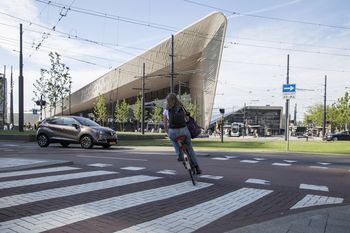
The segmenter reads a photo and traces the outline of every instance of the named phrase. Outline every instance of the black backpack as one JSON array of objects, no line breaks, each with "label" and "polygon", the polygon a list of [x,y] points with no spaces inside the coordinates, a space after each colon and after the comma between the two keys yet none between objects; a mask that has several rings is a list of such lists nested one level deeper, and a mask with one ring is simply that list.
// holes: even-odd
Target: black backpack
[{"label": "black backpack", "polygon": [[186,126],[185,115],[185,113],[182,107],[177,106],[173,106],[175,107],[169,109],[168,111],[169,115],[169,128],[182,128]]}]

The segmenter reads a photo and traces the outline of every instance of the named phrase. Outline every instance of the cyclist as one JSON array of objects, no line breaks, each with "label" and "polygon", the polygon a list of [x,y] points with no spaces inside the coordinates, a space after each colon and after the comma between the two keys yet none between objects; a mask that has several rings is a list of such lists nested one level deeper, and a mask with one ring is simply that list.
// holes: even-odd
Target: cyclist
[{"label": "cyclist", "polygon": [[184,135],[186,136],[186,143],[189,155],[190,156],[196,171],[196,174],[201,174],[202,172],[198,165],[197,158],[192,146],[191,137],[190,133],[186,125],[185,115],[186,115],[183,105],[178,99],[176,95],[172,93],[169,93],[166,99],[166,107],[163,113],[164,123],[165,129],[175,149],[175,151],[178,156],[178,161],[182,161],[183,156],[178,144],[176,140],[177,137]]}]

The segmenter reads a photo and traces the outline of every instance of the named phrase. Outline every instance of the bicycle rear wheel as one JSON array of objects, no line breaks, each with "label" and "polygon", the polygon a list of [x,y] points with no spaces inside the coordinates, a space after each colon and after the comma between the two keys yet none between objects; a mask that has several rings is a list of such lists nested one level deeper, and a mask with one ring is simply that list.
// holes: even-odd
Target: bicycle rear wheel
[{"label": "bicycle rear wheel", "polygon": [[188,170],[191,178],[192,183],[195,187],[196,184],[196,181],[195,181],[192,169],[190,169]]},{"label": "bicycle rear wheel", "polygon": [[196,180],[195,182],[194,176],[195,172],[193,164],[188,152],[187,149],[183,151],[186,156],[187,157],[184,162],[187,163],[187,166],[185,166],[187,169],[190,175],[191,180],[193,185],[196,185]]}]

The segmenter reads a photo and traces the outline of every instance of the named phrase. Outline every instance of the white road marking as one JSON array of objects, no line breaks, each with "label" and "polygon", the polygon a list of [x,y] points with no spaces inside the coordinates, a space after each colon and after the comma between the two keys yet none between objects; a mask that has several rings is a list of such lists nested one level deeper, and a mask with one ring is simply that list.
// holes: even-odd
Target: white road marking
[{"label": "white road marking", "polygon": [[70,180],[96,176],[112,174],[116,174],[118,172],[104,171],[92,171],[88,172],[74,173],[72,174],[58,175],[42,177],[38,178],[25,179],[12,181],[8,181],[0,182],[0,189],[11,188],[25,186],[39,184],[47,183],[52,182]]},{"label": "white road marking", "polygon": [[216,220],[241,208],[256,201],[272,192],[271,190],[247,188],[243,188],[238,190],[208,201],[183,210],[149,221],[116,232],[119,233],[127,233],[136,232],[140,233],[153,232],[167,232],[171,233],[186,232],[192,232],[197,230]]},{"label": "white road marking", "polygon": [[229,160],[229,158],[225,157],[215,157],[210,159],[217,160]]},{"label": "white road marking", "polygon": [[257,179],[251,178],[249,179],[248,179],[244,182],[246,183],[259,184],[266,185],[270,185],[270,181],[265,180],[261,179]]},{"label": "white road marking", "polygon": [[237,158],[237,156],[224,156],[229,159],[233,159]]},{"label": "white road marking", "polygon": [[198,177],[203,178],[218,180],[223,178],[223,176],[219,176],[207,175],[201,175]]},{"label": "white road marking", "polygon": [[158,171],[157,173],[161,174],[176,175],[176,171],[174,170],[169,170],[165,169],[165,170]]},{"label": "white road marking", "polygon": [[317,162],[318,164],[326,166],[331,164],[332,163],[322,162]]},{"label": "white road marking", "polygon": [[239,162],[246,163],[257,163],[260,161],[252,160],[242,160]]},{"label": "white road marking", "polygon": [[321,169],[328,169],[328,167],[318,166],[309,166],[310,168]]},{"label": "white road marking", "polygon": [[264,158],[254,158],[255,160],[262,161],[267,160]]},{"label": "white road marking", "polygon": [[79,169],[81,168],[70,167],[64,166],[62,167],[47,168],[41,169],[37,169],[20,171],[8,172],[0,173],[0,178],[10,177],[28,175],[39,174],[44,173],[57,172],[75,170]]},{"label": "white road marking", "polygon": [[[42,232],[60,227],[77,222],[92,218],[120,210],[152,202],[162,200],[187,193],[199,190],[210,186],[213,184],[198,182],[195,187],[190,180],[182,183],[143,191],[128,194],[105,199],[88,203],[34,215],[20,218],[3,222],[1,222],[0,228],[0,232],[16,229],[24,222],[30,223],[24,228],[21,227],[20,232],[23,233]],[[259,197],[266,193],[257,194],[253,195]]]},{"label": "white road marking", "polygon": [[149,161],[146,159],[139,159],[129,158],[115,157],[101,156],[97,156],[81,155],[76,155],[76,157],[92,158],[107,159],[120,160],[135,161]]},{"label": "white road marking", "polygon": [[343,203],[344,199],[342,198],[330,197],[326,196],[312,195],[308,194],[301,200],[292,207],[289,209],[295,209],[308,207],[315,206],[324,205],[335,204],[339,204]]},{"label": "white road marking", "polygon": [[272,163],[273,166],[291,166],[291,164],[287,163]]},{"label": "white road marking", "polygon": [[108,167],[113,165],[111,164],[97,163],[93,163],[95,164],[88,164],[88,166],[97,167]]},{"label": "white road marking", "polygon": [[300,184],[299,188],[302,189],[314,190],[319,191],[324,191],[328,192],[329,190],[327,186],[322,186],[307,184]]},{"label": "white road marking", "polygon": [[291,163],[296,163],[298,161],[292,160],[283,160],[284,162]]},{"label": "white road marking", "polygon": [[136,171],[140,170],[144,170],[146,168],[144,167],[136,167],[131,166],[122,168],[119,169],[125,170]]},{"label": "white road marking", "polygon": [[41,160],[31,159],[27,159],[9,158],[0,158],[0,168],[12,167],[16,166],[29,165],[37,163],[47,162],[47,160]]},{"label": "white road marking", "polygon": [[35,192],[3,197],[0,200],[0,208],[5,208],[18,205],[30,203],[38,201],[46,200],[60,197],[64,197],[73,195],[83,193],[105,189],[117,187],[131,184],[149,181],[162,178],[160,177],[149,176],[141,175],[126,177],[96,182],[78,185],[76,185],[59,188],[50,189],[42,191]]}]

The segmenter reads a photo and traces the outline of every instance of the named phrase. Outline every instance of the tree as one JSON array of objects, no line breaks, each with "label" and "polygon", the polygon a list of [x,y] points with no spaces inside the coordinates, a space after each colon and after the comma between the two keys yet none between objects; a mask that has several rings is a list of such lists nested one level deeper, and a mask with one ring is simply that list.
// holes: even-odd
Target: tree
[{"label": "tree", "polygon": [[128,120],[128,111],[129,105],[126,101],[125,99],[119,103],[116,104],[115,113],[116,122],[121,123],[122,125],[122,131],[124,131],[124,122],[125,124]]},{"label": "tree", "polygon": [[157,98],[155,101],[155,106],[153,110],[152,116],[151,117],[154,123],[158,125],[158,129],[159,128],[159,124],[162,120],[163,116],[162,115],[162,108],[160,104],[160,102]]},{"label": "tree", "polygon": [[139,127],[139,122],[141,121],[142,113],[142,109],[141,96],[139,95],[138,94],[137,99],[135,103],[134,108],[133,114],[134,112],[134,118],[137,122],[137,130]]},{"label": "tree", "polygon": [[56,113],[57,102],[60,100],[61,102],[61,111],[63,115],[64,102],[64,98],[69,94],[71,82],[71,77],[69,73],[69,68],[63,63],[61,61],[60,55],[56,52],[50,52],[49,54],[51,66],[49,70],[41,68],[41,75],[37,81],[33,84],[35,88],[34,94],[37,98],[43,94],[49,103],[50,107],[54,109],[54,116]]},{"label": "tree", "polygon": [[94,108],[94,116],[97,122],[98,122],[102,125],[104,125],[104,122],[106,122],[108,113],[107,112],[106,100],[105,99],[103,95],[99,94],[96,101]]},{"label": "tree", "polygon": [[186,94],[181,95],[181,100],[183,104],[183,105],[187,112],[189,112],[191,116],[195,119],[197,118],[198,114],[198,107],[194,104],[193,104],[191,100],[192,100],[190,95],[185,93]]}]

